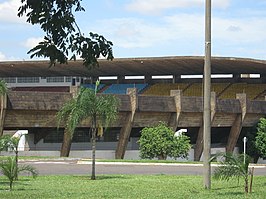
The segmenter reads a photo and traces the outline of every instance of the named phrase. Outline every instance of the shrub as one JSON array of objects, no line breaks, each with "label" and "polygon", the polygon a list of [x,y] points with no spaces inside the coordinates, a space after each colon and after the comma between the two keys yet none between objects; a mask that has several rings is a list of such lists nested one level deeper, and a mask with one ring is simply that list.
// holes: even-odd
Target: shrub
[{"label": "shrub", "polygon": [[175,136],[175,133],[171,128],[167,127],[164,123],[160,123],[156,126],[152,127],[145,127],[141,132],[141,136],[139,141],[140,147],[140,157],[144,159],[153,159],[151,158],[165,159],[168,157],[177,158],[181,157],[183,158],[187,158],[188,154],[188,153],[191,148],[189,137],[185,135]]}]

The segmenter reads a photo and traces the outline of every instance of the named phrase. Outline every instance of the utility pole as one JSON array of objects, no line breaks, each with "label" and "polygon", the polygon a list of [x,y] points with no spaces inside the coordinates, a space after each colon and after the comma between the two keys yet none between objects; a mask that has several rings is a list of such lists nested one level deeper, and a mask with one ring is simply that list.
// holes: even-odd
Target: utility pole
[{"label": "utility pole", "polygon": [[203,154],[204,158],[203,160],[204,172],[203,170],[204,178],[204,185],[205,189],[210,189],[211,187],[211,168],[209,160],[210,160],[211,138],[211,0],[206,0],[205,7],[205,51],[204,72],[204,101],[203,110],[204,108],[203,117],[203,137],[204,143]]}]

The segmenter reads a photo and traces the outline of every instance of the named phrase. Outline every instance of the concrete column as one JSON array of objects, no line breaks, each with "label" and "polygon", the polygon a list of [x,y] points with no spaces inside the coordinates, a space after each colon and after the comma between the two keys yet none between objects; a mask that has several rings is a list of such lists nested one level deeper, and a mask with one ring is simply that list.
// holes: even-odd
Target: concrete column
[{"label": "concrete column", "polygon": [[236,99],[238,99],[239,100],[242,112],[241,114],[237,114],[237,115],[233,124],[230,130],[230,131],[226,147],[226,152],[232,153],[233,152],[240,134],[242,129],[242,124],[244,120],[246,115],[247,105],[247,98],[245,93],[240,93],[242,94],[236,94]]},{"label": "concrete column", "polygon": [[173,83],[177,83],[181,82],[181,75],[173,75]]},{"label": "concrete column", "polygon": [[70,86],[70,93],[71,93],[73,97],[77,95],[78,93],[78,88],[80,87],[76,86]]},{"label": "concrete column", "polygon": [[145,83],[149,83],[147,84],[151,83],[152,79],[152,76],[150,75],[145,75],[144,79],[145,77],[144,82]]},{"label": "concrete column", "polygon": [[117,84],[125,83],[124,82],[124,78],[125,80],[124,76],[117,76]]},{"label": "concrete column", "polygon": [[0,136],[2,136],[3,135],[4,125],[5,118],[7,105],[7,95],[5,94],[3,95],[1,95],[0,98]]},{"label": "concrete column", "polygon": [[124,157],[128,142],[132,128],[132,124],[134,120],[135,112],[137,108],[138,104],[137,95],[137,89],[135,88],[128,88],[127,90],[127,94],[128,94],[130,98],[131,112],[127,113],[124,124],[120,131],[119,138],[115,155],[116,160],[117,159],[123,159]]},{"label": "concrete column", "polygon": [[[203,150],[203,121],[202,124],[199,129],[198,134],[198,135],[194,151],[194,159],[195,161],[199,161],[201,157]],[[215,117],[216,111],[216,94],[215,92],[211,92],[211,125]]]},{"label": "concrete column", "polygon": [[181,115],[181,111],[182,109],[181,104],[182,98],[183,94],[182,96],[182,91],[180,90],[171,90],[170,92],[170,96],[173,96],[174,98],[176,110],[176,112],[171,113],[170,119],[168,123],[169,126],[172,127],[173,131],[177,131],[176,130],[178,126],[179,119]]},{"label": "concrete column", "polygon": [[94,84],[97,80],[99,77],[95,77],[91,76],[90,79],[90,84]]}]

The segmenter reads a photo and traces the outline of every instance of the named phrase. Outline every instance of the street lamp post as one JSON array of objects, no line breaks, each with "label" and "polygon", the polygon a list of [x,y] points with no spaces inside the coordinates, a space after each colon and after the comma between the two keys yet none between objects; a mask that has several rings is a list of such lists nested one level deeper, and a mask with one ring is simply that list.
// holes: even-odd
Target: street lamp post
[{"label": "street lamp post", "polygon": [[203,158],[204,172],[203,170],[204,176],[204,185],[205,189],[210,189],[211,187],[211,169],[209,159],[210,161],[211,137],[211,84],[211,0],[206,0],[205,7],[205,51],[204,72],[204,99],[203,110],[204,108],[203,117],[203,137],[204,143],[203,154],[204,160]]},{"label": "street lamp post", "polygon": [[245,137],[243,138],[244,146],[244,165],[246,161],[246,148],[247,138]]}]

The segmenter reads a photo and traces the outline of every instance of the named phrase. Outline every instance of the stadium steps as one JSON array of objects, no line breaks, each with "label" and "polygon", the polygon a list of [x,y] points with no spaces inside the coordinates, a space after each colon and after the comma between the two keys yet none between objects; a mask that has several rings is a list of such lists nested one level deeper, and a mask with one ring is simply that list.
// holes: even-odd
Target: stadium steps
[{"label": "stadium steps", "polygon": [[162,96],[170,96],[170,90],[182,90],[188,86],[188,84],[186,83],[157,83],[153,85],[152,85],[143,92],[143,95],[147,95]]},{"label": "stadium steps", "polygon": [[203,96],[202,90],[203,91],[202,87],[202,83],[192,83],[183,93],[184,96]]},{"label": "stadium steps", "polygon": [[218,94],[217,95],[218,99],[230,86],[234,83],[228,83],[228,85]]},{"label": "stadium steps", "polygon": [[148,85],[146,84],[113,84],[108,87],[108,88],[103,91],[104,94],[126,94],[128,88],[137,88],[137,92],[140,93],[142,90],[143,89]]},{"label": "stadium steps", "polygon": [[105,85],[105,86],[101,88],[98,92],[98,93],[102,93],[111,86],[109,85]]},{"label": "stadium steps", "polygon": [[265,100],[266,92],[266,88],[265,90],[258,94],[254,99],[255,100]]}]

